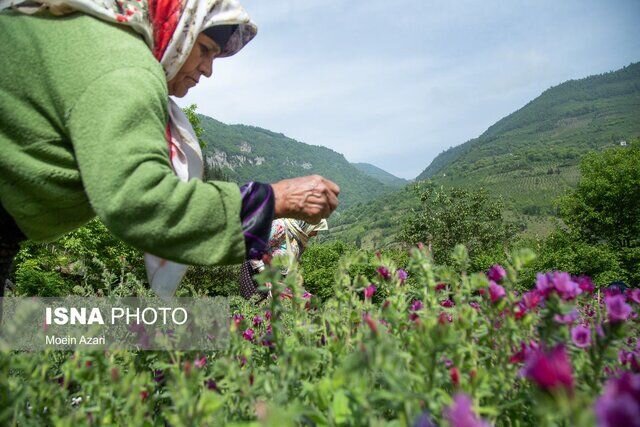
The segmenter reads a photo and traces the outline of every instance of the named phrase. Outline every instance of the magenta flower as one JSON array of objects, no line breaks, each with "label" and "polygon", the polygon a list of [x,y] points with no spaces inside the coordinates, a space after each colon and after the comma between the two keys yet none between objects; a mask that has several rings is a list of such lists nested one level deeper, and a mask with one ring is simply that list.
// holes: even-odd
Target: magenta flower
[{"label": "magenta flower", "polygon": [[560,324],[569,325],[574,323],[579,317],[579,315],[576,309],[574,307],[570,313],[566,314],[555,314],[554,317],[554,321]]},{"label": "magenta flower", "polygon": [[243,338],[248,341],[253,341],[254,337],[254,330],[250,328],[247,328],[243,333]]},{"label": "magenta flower", "polygon": [[207,361],[206,356],[204,356],[202,357],[194,360],[194,364],[196,368],[203,368],[206,364]]},{"label": "magenta flower", "polygon": [[495,303],[501,299],[506,295],[505,288],[500,285],[499,285],[493,281],[490,281],[488,289],[489,289],[490,298],[492,303]]},{"label": "magenta flower", "polygon": [[408,273],[403,269],[399,269],[398,268],[397,273],[398,278],[402,284],[408,277]]},{"label": "magenta flower", "polygon": [[626,292],[626,295],[629,300],[637,304],[640,304],[640,288],[636,288],[632,289],[628,289]]},{"label": "magenta flower", "polygon": [[594,406],[598,425],[600,427],[634,426],[635,427],[640,426],[640,374],[634,374],[626,372],[619,377],[608,380],[603,395],[596,402]]},{"label": "magenta flower", "polygon": [[565,272],[555,272],[553,275],[553,282],[555,289],[563,300],[572,300],[578,295],[582,293],[582,289],[580,287],[577,283],[573,281],[570,274]]},{"label": "magenta flower", "polygon": [[308,299],[307,300],[311,299],[313,295],[310,292],[306,291],[302,294],[302,298],[304,299]]},{"label": "magenta flower", "polygon": [[529,310],[536,308],[543,298],[539,290],[535,289],[534,290],[524,293],[522,297],[522,301],[526,309]]},{"label": "magenta flower", "polygon": [[364,295],[365,299],[371,299],[372,297],[375,293],[377,289],[375,285],[371,284],[369,286],[364,289]]},{"label": "magenta flower", "polygon": [[374,334],[377,334],[378,330],[377,329],[377,325],[375,321],[370,315],[369,313],[363,313],[362,317],[365,323],[367,324]]},{"label": "magenta flower", "polygon": [[595,287],[590,277],[586,276],[583,276],[585,275],[574,278],[574,281],[578,283],[579,287],[583,292],[590,293],[594,291]]},{"label": "magenta flower", "polygon": [[204,382],[206,388],[211,391],[218,391],[217,383],[212,379],[209,379]]},{"label": "magenta flower", "polygon": [[492,281],[497,282],[501,282],[506,276],[506,272],[504,268],[500,265],[496,264],[489,268],[489,269],[487,273],[487,277]]},{"label": "magenta flower", "polygon": [[590,346],[591,342],[591,332],[589,327],[582,325],[577,325],[571,329],[571,337],[573,342],[577,347],[582,348],[586,348]]},{"label": "magenta flower", "polygon": [[256,315],[253,319],[253,326],[256,327],[262,324],[263,320],[260,316]]},{"label": "magenta flower", "polygon": [[564,389],[571,393],[573,390],[573,375],[571,363],[563,345],[558,345],[554,349],[547,353],[541,350],[530,353],[525,361],[525,365],[521,372],[522,375],[536,384],[542,389],[547,391],[560,388]]},{"label": "magenta flower", "polygon": [[389,271],[386,267],[382,266],[377,268],[377,271],[384,280],[389,280],[391,277],[391,275]]},{"label": "magenta flower", "polygon": [[435,291],[438,292],[439,292],[446,289],[446,283],[438,283],[435,288]]},{"label": "magenta flower", "polygon": [[478,302],[472,301],[468,303],[470,304],[469,305],[477,311],[480,311],[480,306]]},{"label": "magenta flower", "polygon": [[458,393],[454,397],[452,405],[444,409],[443,414],[448,421],[451,427],[489,427],[488,423],[480,418],[473,412],[472,405],[472,401],[470,397],[462,393]]},{"label": "magenta flower", "polygon": [[449,308],[453,307],[455,304],[452,300],[448,299],[440,302],[440,304],[442,307]]},{"label": "magenta flower", "polygon": [[528,345],[523,342],[521,342],[520,346],[520,350],[515,353],[510,357],[509,362],[512,363],[521,363],[525,361],[529,357],[530,353],[537,351],[539,347],[537,343],[532,340]]},{"label": "magenta flower", "polygon": [[629,318],[632,310],[630,305],[626,304],[624,295],[618,294],[619,295],[605,296],[605,302],[607,313],[608,318],[611,323],[617,323],[625,321]]},{"label": "magenta flower", "polygon": [[265,318],[266,320],[270,320],[272,315],[270,310],[266,310],[265,313]]}]

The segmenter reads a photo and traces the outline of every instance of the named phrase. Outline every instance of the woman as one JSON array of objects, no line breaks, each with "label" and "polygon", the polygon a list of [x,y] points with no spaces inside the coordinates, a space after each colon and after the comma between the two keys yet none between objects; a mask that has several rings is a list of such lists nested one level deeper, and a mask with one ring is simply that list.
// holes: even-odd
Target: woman
[{"label": "woman", "polygon": [[[310,238],[316,236],[318,232],[328,230],[328,226],[325,219],[316,224],[313,224],[300,220],[285,218],[273,221],[271,229],[267,252],[267,255],[271,257],[282,256],[289,258],[290,261],[300,262],[302,255],[308,244]],[[242,264],[240,276],[240,290],[241,294],[244,298],[249,299],[258,293],[259,286],[255,280],[253,280],[253,276],[264,270],[265,266],[263,260],[250,260]],[[289,269],[285,268],[281,273],[286,276]]]},{"label": "woman", "polygon": [[236,0],[42,0],[38,1],[0,0],[0,70],[0,271],[0,293],[3,289],[9,266],[21,240],[52,241],[82,225],[97,215],[114,235],[133,246],[159,257],[184,264],[216,265],[242,262],[246,258],[260,258],[265,249],[273,217],[293,217],[315,222],[330,215],[337,206],[339,189],[334,183],[319,176],[301,177],[270,184],[252,182],[240,188],[232,183],[202,181],[202,155],[192,129],[182,111],[167,96],[183,97],[203,77],[210,77],[214,58],[233,56],[255,36],[257,29]]}]

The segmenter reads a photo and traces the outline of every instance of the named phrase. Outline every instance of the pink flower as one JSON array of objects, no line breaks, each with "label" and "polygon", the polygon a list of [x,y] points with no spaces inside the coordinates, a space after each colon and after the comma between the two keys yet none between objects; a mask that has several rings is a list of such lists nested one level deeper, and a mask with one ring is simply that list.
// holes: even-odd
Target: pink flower
[{"label": "pink flower", "polygon": [[546,297],[552,292],[554,288],[553,284],[550,280],[550,274],[544,273],[538,273],[536,276],[536,289],[542,297]]},{"label": "pink flower", "polygon": [[440,325],[444,325],[448,323],[452,323],[453,322],[453,318],[451,314],[443,312],[441,312],[438,317],[438,322]]},{"label": "pink flower", "polygon": [[255,328],[261,324],[262,324],[263,320],[260,316],[256,315],[253,319],[253,324]]},{"label": "pink flower", "polygon": [[233,315],[233,321],[237,328],[241,323],[243,319],[244,321],[244,316],[241,314],[237,314],[237,313]]},{"label": "pink flower", "polygon": [[591,332],[589,327],[582,325],[577,325],[571,329],[571,337],[573,342],[577,347],[582,348],[586,348],[590,346],[591,342]]},{"label": "pink flower", "polygon": [[538,344],[533,341],[531,341],[528,345],[523,342],[521,342],[520,346],[520,350],[515,353],[510,357],[509,362],[512,363],[521,363],[525,361],[531,353],[535,351],[539,348]]},{"label": "pink flower", "polygon": [[522,375],[536,384],[542,389],[547,391],[560,388],[564,389],[571,393],[573,390],[573,374],[570,360],[563,345],[558,345],[554,349],[547,353],[541,350],[530,353],[525,361],[525,365],[521,373]]},{"label": "pink flower", "polygon": [[438,283],[435,288],[435,291],[438,292],[446,289],[446,283]]},{"label": "pink flower", "polygon": [[312,298],[313,295],[307,291],[306,291],[302,294],[302,298],[304,299],[308,299],[307,300]]},{"label": "pink flower", "polygon": [[204,356],[202,357],[194,360],[194,366],[197,368],[203,368],[206,364],[207,361],[206,356]]},{"label": "pink flower", "polygon": [[504,288],[493,281],[490,281],[488,289],[489,289],[490,298],[493,304],[494,303],[495,303],[501,299],[506,295],[505,289]]},{"label": "pink flower", "polygon": [[617,323],[625,321],[629,318],[632,310],[630,305],[626,304],[624,295],[619,294],[617,295],[609,296],[605,296],[605,306],[606,304],[608,318],[611,323]]},{"label": "pink flower", "polygon": [[640,426],[640,374],[633,374],[626,372],[619,377],[611,379],[607,381],[603,395],[596,402],[594,407],[598,424],[599,427],[618,427],[616,426],[635,427]]},{"label": "pink flower", "polygon": [[384,280],[389,280],[391,276],[389,271],[386,267],[382,266],[377,268],[377,271]]},{"label": "pink flower", "polygon": [[254,330],[250,328],[247,328],[243,333],[243,338],[248,341],[253,341],[254,337]]},{"label": "pink flower", "polygon": [[480,307],[479,303],[475,302],[476,301],[472,301],[468,303],[470,304],[469,305],[477,311],[480,311]]},{"label": "pink flower", "polygon": [[506,276],[506,272],[502,266],[498,264],[496,264],[489,268],[489,269],[487,273],[487,276],[491,281],[498,282],[502,281]]},{"label": "pink flower", "polygon": [[371,299],[372,297],[375,293],[377,289],[375,285],[371,284],[369,286],[364,289],[364,295],[365,299]]},{"label": "pink flower", "polygon": [[462,393],[458,393],[454,397],[452,405],[444,409],[443,414],[448,421],[451,427],[489,427],[489,424],[485,421],[481,419],[473,412],[472,405],[472,401],[470,397]]},{"label": "pink flower", "polygon": [[265,311],[265,318],[266,320],[270,320],[272,315],[270,310],[266,310],[268,311]]},{"label": "pink flower", "polygon": [[366,323],[375,335],[378,331],[376,322],[374,321],[368,313],[364,313],[362,317],[365,323]]}]

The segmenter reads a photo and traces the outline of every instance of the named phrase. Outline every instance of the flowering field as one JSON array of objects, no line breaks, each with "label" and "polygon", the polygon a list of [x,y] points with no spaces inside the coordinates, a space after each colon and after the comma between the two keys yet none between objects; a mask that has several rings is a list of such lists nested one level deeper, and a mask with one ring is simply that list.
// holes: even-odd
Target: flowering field
[{"label": "flowering field", "polygon": [[455,267],[434,266],[426,247],[413,248],[407,268],[399,269],[384,255],[378,255],[374,278],[350,273],[352,265],[363,261],[360,253],[343,257],[336,272],[333,296],[323,302],[302,291],[302,276],[294,270],[283,283],[277,283],[277,266],[261,274],[260,282],[274,282],[273,298],[260,305],[233,299],[232,337],[229,349],[216,353],[153,352],[0,354],[0,425],[307,425],[524,426],[555,425],[578,426],[640,426],[640,349],[637,338],[640,289],[623,292],[595,289],[589,278],[558,272],[541,272],[526,292],[516,293],[520,270],[534,257],[528,250],[511,254],[509,263],[480,273],[466,273],[469,262],[465,248],[457,247],[453,256]]}]

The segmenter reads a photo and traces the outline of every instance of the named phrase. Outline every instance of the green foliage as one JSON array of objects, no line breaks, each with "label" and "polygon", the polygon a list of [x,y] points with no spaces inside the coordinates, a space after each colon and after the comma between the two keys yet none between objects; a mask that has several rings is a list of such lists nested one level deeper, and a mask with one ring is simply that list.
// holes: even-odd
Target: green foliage
[{"label": "green foliage", "polygon": [[580,166],[581,178],[576,190],[561,201],[561,215],[566,224],[583,239],[590,242],[605,242],[617,249],[633,247],[640,247],[640,140],[636,140],[628,146],[612,148],[599,153],[589,153],[583,159]]},{"label": "green foliage", "polygon": [[[282,283],[278,282],[279,268],[268,268],[258,279],[273,282],[273,297],[261,306],[232,298],[233,311],[244,316],[231,323],[229,347],[215,352],[88,352],[0,353],[0,424],[5,425],[398,425],[417,425],[416,420],[427,411],[437,425],[447,425],[445,411],[456,393],[468,394],[478,415],[495,426],[594,425],[593,406],[606,380],[605,371],[629,369],[618,360],[619,351],[632,352],[638,330],[637,318],[615,323],[608,321],[604,305],[594,304],[592,296],[584,293],[575,300],[561,300],[555,293],[548,295],[545,304],[516,317],[518,298],[512,291],[531,255],[526,250],[510,253],[504,281],[505,295],[495,300],[478,292],[489,284],[484,274],[469,274],[465,267],[470,262],[463,247],[457,247],[452,257],[458,267],[436,265],[427,250],[414,249],[411,254],[382,254],[370,260],[369,255],[358,251],[346,253],[337,262],[332,287],[334,295],[322,303],[300,299],[302,278],[295,267]],[[571,380],[556,386],[549,392],[522,373],[523,361],[511,360],[532,340],[544,350],[563,344],[568,366],[547,370],[543,381],[554,381],[560,372]],[[593,310],[593,316],[583,315],[578,322],[588,325],[591,341],[587,349],[576,346],[570,336],[570,327],[554,322],[554,316],[574,310]],[[368,262],[388,270],[389,277],[353,275],[354,266]],[[401,282],[391,259],[397,256],[406,261],[414,285]],[[363,298],[363,288],[372,282],[377,289],[373,299]],[[280,298],[285,287],[292,288],[295,298]],[[242,337],[251,328],[253,338]],[[638,312],[639,306],[634,303],[630,309]],[[452,303],[442,306],[443,298]]]},{"label": "green foliage", "polygon": [[199,116],[196,112],[197,106],[196,104],[192,104],[187,107],[183,109],[183,111],[187,117],[192,126],[201,148],[205,149],[207,145],[206,141],[201,138],[204,132],[204,129],[201,125],[201,121]]},{"label": "green foliage", "polygon": [[352,165],[362,172],[382,183],[391,187],[398,187],[398,188],[406,186],[410,182],[405,179],[399,178],[371,164],[365,163],[352,163]]},{"label": "green foliage", "polygon": [[95,219],[86,225],[67,235],[53,243],[36,243],[29,241],[24,243],[15,261],[15,294],[23,296],[65,296],[70,294],[83,295],[90,294],[109,295],[117,288],[125,294],[129,291],[134,295],[139,293],[146,276],[141,252],[127,245],[112,235],[99,220]]},{"label": "green foliage", "polygon": [[431,246],[436,262],[446,264],[453,262],[450,255],[457,244],[464,244],[470,253],[473,268],[484,268],[494,263],[514,235],[515,226],[506,222],[503,217],[503,205],[501,200],[491,200],[485,190],[445,189],[436,187],[433,183],[424,182],[413,186],[422,203],[421,209],[412,211],[405,220],[401,236],[404,241],[414,244],[421,242]]}]

